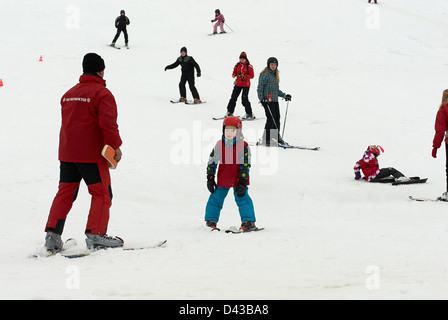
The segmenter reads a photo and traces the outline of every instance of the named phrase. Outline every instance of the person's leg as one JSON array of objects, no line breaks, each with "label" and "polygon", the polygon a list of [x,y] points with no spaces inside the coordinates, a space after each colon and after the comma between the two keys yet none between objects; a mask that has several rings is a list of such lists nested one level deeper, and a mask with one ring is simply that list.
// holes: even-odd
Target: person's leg
[{"label": "person's leg", "polygon": [[252,200],[248,193],[249,189],[249,188],[246,189],[246,193],[241,197],[238,196],[236,192],[236,188],[234,188],[234,194],[236,203],[239,209],[239,210],[240,215],[242,223],[244,221],[249,221],[256,222],[254,207]]},{"label": "person's leg", "polygon": [[253,111],[252,112],[251,104],[249,100],[249,93],[250,87],[243,87],[242,90],[242,103],[245,108],[245,110],[246,114],[251,115],[252,115]]},{"label": "person's leg", "polygon": [[211,193],[210,196],[206,206],[205,221],[210,220],[216,221],[217,222],[219,221],[220,213],[223,207],[224,201],[230,189],[230,188],[217,187],[212,195]]},{"label": "person's leg", "polygon": [[187,77],[182,72],[181,78],[179,83],[179,87],[180,97],[182,98],[186,98],[186,87]]},{"label": "person's leg", "polygon": [[112,193],[109,169],[106,163],[81,163],[77,164],[82,177],[86,183],[91,197],[91,204],[87,223],[85,233],[89,234],[106,235],[110,213],[110,208],[112,204]]},{"label": "person's leg", "polygon": [[66,218],[72,207],[73,203],[76,199],[78,192],[81,179],[81,176],[74,163],[64,162],[60,162],[60,177],[58,191],[53,201],[45,229],[45,232],[53,232],[57,234],[62,235],[66,219]]},{"label": "person's leg", "polygon": [[236,104],[238,97],[240,94],[242,87],[234,86],[231,97],[228,103],[227,107],[227,111],[233,114],[235,110]]}]

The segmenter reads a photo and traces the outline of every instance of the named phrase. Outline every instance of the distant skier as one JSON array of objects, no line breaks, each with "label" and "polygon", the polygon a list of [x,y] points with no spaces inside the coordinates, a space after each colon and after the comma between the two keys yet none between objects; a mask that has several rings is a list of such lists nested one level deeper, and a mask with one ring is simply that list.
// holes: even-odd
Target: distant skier
[{"label": "distant skier", "polygon": [[202,103],[198,92],[195,86],[195,81],[194,70],[196,69],[197,73],[197,77],[201,77],[201,71],[199,66],[192,56],[187,56],[187,47],[181,47],[181,54],[174,63],[165,67],[165,71],[168,69],[173,69],[180,65],[181,65],[181,78],[179,83],[180,97],[179,102],[186,102],[186,82],[188,82],[190,90],[194,99],[194,103]]},{"label": "distant skier", "polygon": [[217,21],[213,28],[213,34],[217,34],[217,30],[219,26],[221,31],[220,33],[226,33],[226,31],[224,29],[225,18],[224,18],[223,14],[221,14],[219,9],[216,9],[215,12],[215,18],[211,20],[212,23],[216,21]]},{"label": "distant skier", "polygon": [[242,118],[250,120],[254,118],[251,106],[249,99],[250,79],[254,79],[254,72],[253,67],[250,63],[245,52],[241,52],[239,59],[240,60],[235,66],[233,70],[232,77],[236,78],[232,94],[228,104],[227,109],[226,117],[232,116],[235,110],[236,104],[238,97],[242,90],[242,103],[245,108],[246,115]]},{"label": "distant skier", "polygon": [[[255,223],[256,222],[253,202],[248,193],[249,177],[249,172],[251,165],[251,160],[250,149],[248,145],[244,140],[242,132],[242,121],[237,117],[230,116],[224,119],[222,128],[223,132],[222,138],[217,143],[211,153],[207,169],[207,187],[211,194],[207,203],[206,208],[205,220],[208,227],[216,228],[224,201],[230,189],[233,188],[235,200],[238,207],[242,223],[241,224],[240,230],[249,231],[256,228]],[[217,184],[215,181],[216,170],[217,172]]]},{"label": "distant skier", "polygon": [[364,179],[369,182],[377,182],[384,178],[388,177],[392,175],[396,181],[401,182],[405,182],[411,180],[399,171],[392,167],[389,167],[380,169],[379,164],[377,158],[384,150],[381,146],[377,145],[370,145],[364,153],[363,157],[358,161],[356,163],[354,167],[355,179],[357,180],[361,179],[361,170],[364,175]]},{"label": "distant skier", "polygon": [[[374,0],[374,3],[377,4],[377,0]],[[368,0],[368,3],[371,3],[371,0]]]},{"label": "distant skier", "polygon": [[130,23],[130,22],[129,18],[125,15],[125,10],[121,10],[120,12],[120,16],[117,17],[115,21],[115,27],[117,28],[117,32],[111,44],[111,46],[115,46],[115,44],[121,33],[122,32],[124,33],[125,41],[125,46],[128,47],[128,38],[127,27]]},{"label": "distant skier", "polygon": [[[291,95],[286,94],[279,89],[279,80],[278,60],[274,57],[270,57],[267,61],[267,66],[261,73],[259,79],[257,90],[259,100],[264,107],[267,120],[265,125],[265,129],[262,140],[262,143],[269,147],[273,143],[285,144],[280,134],[280,112],[278,100],[278,97],[282,97],[287,101],[291,101]],[[271,133],[273,133],[275,137],[271,137]]]},{"label": "distant skier", "polygon": [[437,200],[448,201],[448,137],[445,135],[448,130],[448,89],[443,91],[442,101],[437,113],[435,123],[435,132],[433,142],[432,157],[435,158],[437,157],[437,150],[441,145],[443,141],[445,142],[446,152],[446,184],[447,191],[443,193],[441,197]]}]

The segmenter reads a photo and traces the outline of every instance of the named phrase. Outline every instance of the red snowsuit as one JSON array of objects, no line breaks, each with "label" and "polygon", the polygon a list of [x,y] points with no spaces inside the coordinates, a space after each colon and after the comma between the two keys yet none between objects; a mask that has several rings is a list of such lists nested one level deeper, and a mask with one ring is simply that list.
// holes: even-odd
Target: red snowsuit
[{"label": "red snowsuit", "polygon": [[84,74],[80,78],[80,82],[61,97],[61,107],[62,121],[59,146],[60,174],[59,189],[51,208],[45,231],[62,234],[65,220],[77,195],[81,179],[85,181],[92,197],[90,210],[86,229],[86,233],[91,233],[103,235],[107,232],[112,195],[110,177],[107,161],[101,155],[101,151],[104,145],[108,144],[115,149],[119,148],[122,143],[119,133],[117,122],[117,107],[113,95],[105,86],[105,80],[97,76]]},{"label": "red snowsuit", "polygon": [[354,169],[355,173],[360,171],[361,169],[366,179],[366,180],[370,182],[373,179],[380,173],[379,164],[377,158],[373,153],[369,151],[365,151],[363,157],[363,158],[356,162]]}]

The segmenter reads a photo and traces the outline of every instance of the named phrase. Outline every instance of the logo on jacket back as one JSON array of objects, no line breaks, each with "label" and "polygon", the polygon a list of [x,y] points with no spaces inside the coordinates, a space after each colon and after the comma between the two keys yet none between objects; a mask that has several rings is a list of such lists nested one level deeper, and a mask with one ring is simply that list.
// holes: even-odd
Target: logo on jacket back
[{"label": "logo on jacket back", "polygon": [[62,101],[63,102],[74,102],[72,101],[79,102],[85,102],[90,103],[90,98],[83,98],[79,97],[67,98],[64,97]]}]

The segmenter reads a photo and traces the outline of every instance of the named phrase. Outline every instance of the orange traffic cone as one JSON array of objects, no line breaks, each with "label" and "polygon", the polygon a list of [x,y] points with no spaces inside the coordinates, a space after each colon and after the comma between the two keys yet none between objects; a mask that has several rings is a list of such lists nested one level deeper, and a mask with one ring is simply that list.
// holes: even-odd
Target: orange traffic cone
[{"label": "orange traffic cone", "polygon": [[1,78],[0,81],[0,87],[3,87],[3,82]]},{"label": "orange traffic cone", "polygon": [[42,55],[40,55],[39,62],[43,62],[43,58]]}]

